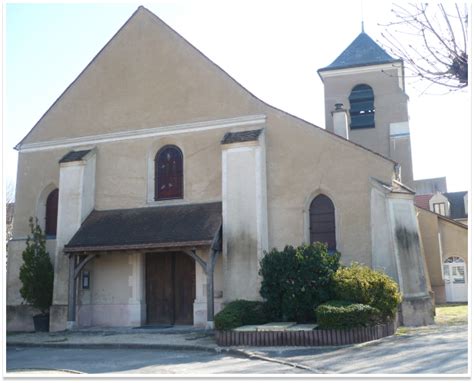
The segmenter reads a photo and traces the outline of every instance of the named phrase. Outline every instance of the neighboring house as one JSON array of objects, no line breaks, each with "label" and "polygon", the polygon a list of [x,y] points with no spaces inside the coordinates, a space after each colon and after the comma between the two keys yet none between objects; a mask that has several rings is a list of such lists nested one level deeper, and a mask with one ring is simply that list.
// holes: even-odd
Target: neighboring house
[{"label": "neighboring house", "polygon": [[415,205],[420,208],[428,210],[466,225],[468,225],[468,191],[462,191],[460,192],[449,192],[441,193],[417,195],[415,197]]},{"label": "neighboring house", "polygon": [[467,302],[468,292],[468,211],[468,191],[461,192],[450,192],[419,195],[415,195],[415,204],[417,208],[421,236],[432,288],[436,303],[455,302]]},{"label": "neighboring house", "polygon": [[[76,326],[138,326],[146,324],[189,324],[212,327],[213,313],[234,299],[259,299],[259,261],[268,249],[319,241],[327,243],[330,250],[338,249],[345,265],[354,260],[384,271],[398,281],[404,297],[400,316],[405,325],[422,325],[434,322],[429,282],[414,203],[414,192],[407,186],[413,183],[407,108],[402,61],[391,58],[363,32],[334,63],[318,71],[325,84],[327,131],[271,106],[254,96],[152,13],[141,6],[74,81],[19,144],[18,176],[13,238],[10,242],[7,297],[8,330],[32,329],[28,309],[21,305],[19,272],[30,216],[37,216],[46,233],[48,249],[54,261],[55,273],[53,303],[50,314],[52,332]],[[351,105],[347,114],[342,105]]]},{"label": "neighboring house", "polygon": [[435,213],[422,207],[418,207],[417,210],[421,236],[432,289],[436,303],[455,302],[467,302],[468,294],[467,268],[468,264],[468,227],[460,222]]},{"label": "neighboring house", "polygon": [[438,192],[443,193],[447,193],[447,188],[446,177],[439,177],[436,178],[417,180],[414,181],[414,186],[416,190],[416,195],[434,194]]}]

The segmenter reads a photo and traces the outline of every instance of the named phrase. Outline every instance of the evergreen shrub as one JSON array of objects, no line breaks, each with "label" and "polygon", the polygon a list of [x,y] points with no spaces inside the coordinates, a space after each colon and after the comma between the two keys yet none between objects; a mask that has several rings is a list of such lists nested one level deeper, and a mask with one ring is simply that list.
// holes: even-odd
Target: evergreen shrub
[{"label": "evergreen shrub", "polygon": [[374,325],[381,322],[381,314],[379,310],[375,308],[364,304],[333,300],[335,301],[329,301],[317,307],[315,312],[319,329],[339,329]]},{"label": "evergreen shrub", "polygon": [[334,274],[333,283],[335,299],[369,305],[379,310],[384,320],[393,319],[397,311],[398,305],[401,303],[402,297],[398,290],[398,285],[394,280],[384,273],[379,271],[373,270],[366,266],[354,262],[350,267],[342,267]]},{"label": "evergreen shrub", "polygon": [[237,300],[229,303],[214,317],[214,322],[216,330],[230,330],[234,328],[246,325],[255,325],[267,323],[267,318],[264,309],[263,302],[257,301]]},{"label": "evergreen shrub", "polygon": [[265,301],[265,307],[268,317],[273,321],[296,321],[301,323],[315,321],[314,309],[320,304],[332,298],[331,280],[339,266],[340,253],[329,254],[326,245],[319,243],[309,245],[305,244],[297,247],[287,246],[281,251],[274,249],[264,255],[260,263],[260,269],[259,273],[262,277],[262,282],[260,292]]},{"label": "evergreen shrub", "polygon": [[22,254],[23,262],[22,266],[20,267],[19,278],[22,283],[20,293],[25,302],[40,310],[42,314],[47,314],[52,303],[54,275],[53,266],[46,248],[46,242],[40,226],[37,219],[30,218],[29,222],[31,233],[27,238],[26,247]]}]

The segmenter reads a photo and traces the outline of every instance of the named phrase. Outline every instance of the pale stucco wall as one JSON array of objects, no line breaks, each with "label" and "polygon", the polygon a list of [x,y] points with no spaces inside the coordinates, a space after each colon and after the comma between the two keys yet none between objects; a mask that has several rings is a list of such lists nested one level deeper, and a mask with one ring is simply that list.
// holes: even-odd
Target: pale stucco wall
[{"label": "pale stucco wall", "polygon": [[313,198],[320,193],[326,194],[333,202],[335,207],[337,248],[342,254],[342,262],[358,261],[370,265],[371,261],[370,196],[370,176],[374,177],[386,183],[390,183],[393,172],[393,163],[352,144],[336,135],[330,134],[283,113],[277,112],[267,116],[268,131],[267,136],[267,164],[269,248],[282,248],[287,244],[298,245],[304,242],[309,242],[309,206]]},{"label": "pale stucco wall", "polygon": [[[72,86],[67,89],[60,99],[41,120],[24,142],[28,143],[70,137],[92,136],[97,134],[156,127],[186,122],[216,119],[251,114],[257,109],[262,109],[262,105],[256,105],[254,97],[247,91],[239,86],[216,65],[212,63],[198,51],[146,9],[139,9],[137,13],[105,47],[101,52],[83,72]],[[67,130],[63,122],[67,120]]]},{"label": "pale stucco wall", "polygon": [[[268,213],[269,247],[281,248],[287,244],[297,245],[309,240],[308,211],[311,200],[320,192],[328,195],[335,205],[336,211],[338,249],[342,252],[345,263],[355,260],[371,265],[370,200],[369,176],[390,184],[393,168],[393,163],[309,124],[278,111],[268,108],[266,128],[267,152]],[[150,181],[147,175],[147,159],[154,150],[166,144],[176,144],[183,150],[185,173],[185,197],[183,202],[198,203],[221,199],[221,150],[220,141],[227,129],[216,129],[203,132],[171,135],[152,143],[147,139],[98,144],[96,148],[96,208],[101,210],[147,206],[147,186]],[[58,160],[70,149],[20,153],[20,167],[32,169],[22,175],[20,184],[17,195],[20,208],[16,210],[14,234],[18,236],[27,235],[27,217],[35,212],[38,191],[53,181],[59,172]]]},{"label": "pale stucco wall", "polygon": [[417,208],[417,212],[424,253],[430,278],[432,291],[435,293],[435,302],[445,302],[444,282],[442,272],[442,246],[440,246],[438,219],[437,215],[423,209]]},{"label": "pale stucco wall", "polygon": [[427,264],[431,282],[431,286],[435,294],[435,299],[436,303],[444,303],[446,299],[445,284],[443,278],[443,261],[452,256],[464,258],[466,265],[468,264],[468,229],[457,224],[442,218],[432,212],[421,209],[417,209],[418,217],[423,244],[425,251],[425,257]]},{"label": "pale stucco wall", "polygon": [[379,66],[355,68],[348,70],[330,71],[323,75],[324,81],[326,128],[330,131],[334,131],[333,120],[331,114],[336,103],[342,103],[346,109],[350,109],[349,95],[355,86],[361,84],[366,84],[372,87],[374,94],[375,120],[375,128],[355,129],[349,129],[349,139],[374,151],[393,159],[402,165],[402,181],[408,185],[412,185],[413,177],[412,170],[411,147],[409,138],[402,140],[398,139],[394,141],[390,139],[390,123],[408,123],[408,96],[404,93],[400,71],[396,68],[391,68],[387,65]]},{"label": "pale stucco wall", "polygon": [[468,255],[468,229],[442,219],[439,219],[439,226],[443,248],[443,260],[449,257],[453,256],[457,256],[463,258],[467,266],[469,262]]}]

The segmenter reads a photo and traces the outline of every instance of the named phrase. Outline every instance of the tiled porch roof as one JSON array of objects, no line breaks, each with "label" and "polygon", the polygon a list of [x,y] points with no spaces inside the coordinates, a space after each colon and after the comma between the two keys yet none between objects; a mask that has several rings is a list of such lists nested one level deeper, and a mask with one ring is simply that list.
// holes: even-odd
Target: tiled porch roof
[{"label": "tiled porch roof", "polygon": [[222,224],[222,207],[221,202],[213,203],[140,208],[100,211],[95,210],[88,216],[72,239],[65,247],[64,251],[68,253],[79,252],[167,248],[205,246],[211,245],[214,237]]}]

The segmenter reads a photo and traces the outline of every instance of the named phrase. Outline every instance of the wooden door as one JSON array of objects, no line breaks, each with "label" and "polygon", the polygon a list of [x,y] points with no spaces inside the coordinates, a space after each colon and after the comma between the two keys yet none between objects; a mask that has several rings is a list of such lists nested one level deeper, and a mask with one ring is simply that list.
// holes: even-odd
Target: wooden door
[{"label": "wooden door", "polygon": [[179,253],[174,256],[175,265],[174,270],[175,274],[174,297],[175,298],[174,302],[175,324],[193,324],[193,305],[195,298],[195,261],[189,256],[183,253]]},{"label": "wooden door", "polygon": [[195,263],[193,259],[187,255],[182,253],[157,253],[155,254],[147,254],[146,259],[146,289],[147,311],[147,323],[152,324],[193,324],[193,305],[195,297]]}]

